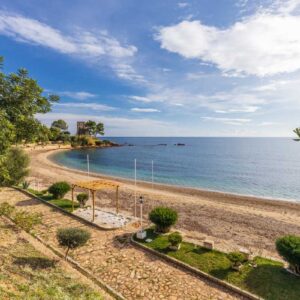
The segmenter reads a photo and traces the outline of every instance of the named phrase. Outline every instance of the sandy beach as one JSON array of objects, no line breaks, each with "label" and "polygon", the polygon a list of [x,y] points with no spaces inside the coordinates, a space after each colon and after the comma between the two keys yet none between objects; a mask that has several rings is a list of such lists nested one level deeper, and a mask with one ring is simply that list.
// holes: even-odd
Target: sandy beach
[{"label": "sandy beach", "polygon": [[[143,195],[145,200],[144,210],[145,216],[154,206],[165,205],[176,209],[179,214],[179,220],[176,229],[182,231],[187,238],[200,243],[207,237],[215,241],[216,247],[221,250],[230,251],[243,247],[248,249],[254,253],[277,258],[274,242],[277,237],[286,234],[295,234],[300,235],[300,204],[293,202],[235,195],[231,194],[156,184],[152,187],[150,183],[138,182],[137,187],[137,195]],[[93,174],[88,178],[87,173],[61,166],[51,161],[48,157],[56,151],[69,151],[65,149],[59,149],[55,146],[39,146],[34,149],[28,147],[27,151],[31,157],[30,174],[28,178],[33,184],[39,180],[39,189],[47,188],[51,183],[60,180],[65,180],[71,183],[81,180],[90,180],[102,178],[117,180],[120,184],[120,206],[123,211],[134,213],[134,183],[129,180]],[[114,207],[114,192],[109,190],[97,192],[97,207]]]}]

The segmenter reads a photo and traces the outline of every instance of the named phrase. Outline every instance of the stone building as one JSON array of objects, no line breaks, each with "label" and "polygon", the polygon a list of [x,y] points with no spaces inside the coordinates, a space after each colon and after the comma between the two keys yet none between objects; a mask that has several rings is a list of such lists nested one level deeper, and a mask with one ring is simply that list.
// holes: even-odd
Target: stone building
[{"label": "stone building", "polygon": [[81,121],[78,121],[77,124],[77,135],[89,135],[89,132],[85,125],[85,122]]}]

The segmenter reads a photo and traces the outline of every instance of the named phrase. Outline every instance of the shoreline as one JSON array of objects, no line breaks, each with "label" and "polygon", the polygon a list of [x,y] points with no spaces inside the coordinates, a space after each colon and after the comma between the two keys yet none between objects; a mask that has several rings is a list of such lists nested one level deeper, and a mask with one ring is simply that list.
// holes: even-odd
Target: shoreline
[{"label": "shoreline", "polygon": [[[201,188],[186,186],[167,184],[168,183],[153,182],[153,189],[168,190],[174,192],[186,194],[192,193],[200,196],[204,196],[208,195],[214,197],[222,197],[235,198],[239,200],[241,199],[252,201],[264,201],[273,202],[284,205],[288,204],[295,204],[300,207],[300,199],[279,198],[275,198],[266,196],[259,196],[248,194],[237,193]],[[51,156],[58,152],[62,152],[76,150],[78,149],[67,148],[63,149],[46,150],[52,153],[48,153],[45,157],[50,163],[62,169],[82,174],[87,175],[87,171],[82,170],[78,168],[73,168],[60,163],[55,161]],[[121,182],[127,184],[134,185],[134,179],[116,176],[102,173],[98,172],[90,172],[90,177],[101,178],[114,181]],[[137,180],[137,185],[148,188],[152,188],[152,182],[148,181],[141,180]]]},{"label": "shoreline", "polygon": [[[269,257],[278,258],[274,243],[277,237],[287,234],[295,234],[300,235],[300,203],[283,200],[266,199],[257,197],[243,196],[228,193],[200,190],[183,187],[155,184],[152,190],[152,183],[143,182],[139,181],[137,185],[137,199],[140,195],[144,195],[144,217],[156,206],[168,206],[178,211],[179,215],[179,220],[175,229],[180,231],[190,240],[200,243],[206,238],[214,240],[217,249],[227,252],[242,248],[246,248],[255,253],[263,253]],[[53,162],[49,157],[57,151],[66,151],[66,149],[41,149],[28,152],[32,156],[29,180],[39,180],[40,188],[46,188],[54,182],[64,180],[69,182],[99,179],[107,179],[119,182],[120,186],[120,194],[119,199],[121,211],[134,215],[134,181],[126,179],[98,174],[90,174],[89,178],[86,172],[76,169],[69,168]],[[101,207],[115,207],[113,191],[104,190],[96,194],[96,206]]]}]

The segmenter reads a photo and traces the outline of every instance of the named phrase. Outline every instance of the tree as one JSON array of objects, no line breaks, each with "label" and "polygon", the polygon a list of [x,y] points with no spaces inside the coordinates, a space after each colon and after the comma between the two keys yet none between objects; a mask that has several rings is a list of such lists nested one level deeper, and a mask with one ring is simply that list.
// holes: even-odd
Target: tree
[{"label": "tree", "polygon": [[7,118],[7,116],[4,110],[0,110],[0,156],[1,154],[3,155],[8,148],[9,148],[11,144],[15,139],[15,129],[13,125]]},{"label": "tree", "polygon": [[89,135],[95,135],[97,130],[97,125],[95,121],[90,120],[86,122],[85,121],[85,126],[89,133]]},{"label": "tree", "polygon": [[292,235],[288,235],[277,239],[276,242],[276,248],[278,252],[290,265],[294,272],[300,275],[300,237],[298,236]]},{"label": "tree", "polygon": [[96,127],[97,134],[104,135],[104,124],[100,122],[99,122]]},{"label": "tree", "polygon": [[292,131],[297,134],[297,135],[300,140],[300,128],[297,128]]},{"label": "tree", "polygon": [[76,198],[80,205],[80,207],[84,207],[88,199],[88,194],[86,193],[79,193]]},{"label": "tree", "polygon": [[67,182],[63,181],[61,182],[57,182],[51,185],[48,190],[53,196],[54,198],[58,199],[62,199],[65,195],[65,194],[71,190],[71,188],[69,184]]},{"label": "tree", "polygon": [[18,122],[18,128],[16,131],[16,142],[18,143],[23,142],[28,143],[32,143],[36,141],[38,139],[42,125],[39,121],[33,118],[27,118]]},{"label": "tree", "polygon": [[54,127],[59,129],[63,131],[67,130],[68,129],[68,125],[67,124],[64,120],[60,119],[59,120],[53,121],[51,125],[51,127]]},{"label": "tree", "polygon": [[93,135],[95,137],[98,135],[96,134],[104,135],[104,124],[100,122],[98,123],[94,122],[96,121],[88,120],[90,121],[85,122],[85,126],[87,129],[90,135]]},{"label": "tree", "polygon": [[21,149],[17,148],[12,148],[7,151],[7,153],[0,158],[0,186],[7,186],[19,184],[25,177],[28,173],[29,160],[29,156]]},{"label": "tree", "polygon": [[36,141],[43,143],[43,144],[48,142],[50,139],[51,133],[50,129],[46,126],[42,124],[40,124],[40,128],[39,128],[37,136]]},{"label": "tree", "polygon": [[177,212],[174,210],[170,208],[166,207],[156,207],[151,211],[149,215],[149,219],[156,225],[156,229],[158,232],[162,232],[164,233],[169,231],[171,226],[175,224],[177,222],[178,216]]},{"label": "tree", "polygon": [[67,248],[66,252],[65,257],[66,258],[70,249],[74,249],[82,246],[86,244],[90,237],[91,236],[89,232],[83,229],[79,228],[62,228],[57,230],[57,238],[59,245]]},{"label": "tree", "polygon": [[[31,135],[36,136],[39,127],[35,126],[40,122],[36,120],[35,115],[39,113],[46,113],[50,111],[52,103],[58,101],[59,97],[55,95],[43,96],[43,89],[36,83],[38,82],[28,76],[28,71],[24,69],[19,69],[16,73],[12,73],[7,75],[0,71],[0,93],[1,97],[0,106],[0,110],[5,112],[7,120],[15,127],[16,136],[15,137],[15,142],[21,142],[23,139],[30,140],[34,139]],[[31,128],[28,132],[25,132],[24,127],[28,125],[29,124]]]}]

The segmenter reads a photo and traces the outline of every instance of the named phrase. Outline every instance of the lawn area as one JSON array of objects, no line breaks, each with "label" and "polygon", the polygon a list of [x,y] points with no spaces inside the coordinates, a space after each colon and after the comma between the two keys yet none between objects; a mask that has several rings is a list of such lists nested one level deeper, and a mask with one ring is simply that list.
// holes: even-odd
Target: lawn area
[{"label": "lawn area", "polygon": [[69,300],[73,299],[82,300],[98,300],[103,299],[100,293],[85,283],[83,283],[81,278],[70,270],[66,270],[61,263],[50,258],[39,252],[28,242],[19,236],[18,231],[12,226],[6,223],[0,218],[0,287],[0,299],[21,300],[60,300],[64,299]]},{"label": "lawn area", "polygon": [[249,262],[244,264],[243,268],[239,272],[231,270],[231,264],[226,254],[218,251],[206,249],[187,242],[182,242],[180,250],[176,251],[171,251],[168,249],[169,243],[166,235],[158,235],[154,233],[152,229],[147,229],[147,238],[151,238],[154,240],[150,243],[140,242],[144,245],[155,250],[163,253],[184,262],[198,269],[218,278],[226,281],[243,289],[269,300],[300,300],[300,278],[286,272],[283,268],[282,263],[260,257],[254,258],[254,263],[257,264],[257,268],[252,267]]},{"label": "lawn area", "polygon": [[[28,189],[28,191],[42,199],[59,207],[69,212],[72,212],[72,201],[68,199],[54,199],[52,195],[52,194],[36,191],[32,189]],[[79,205],[77,201],[74,201],[74,209],[76,209],[80,206]]]}]

